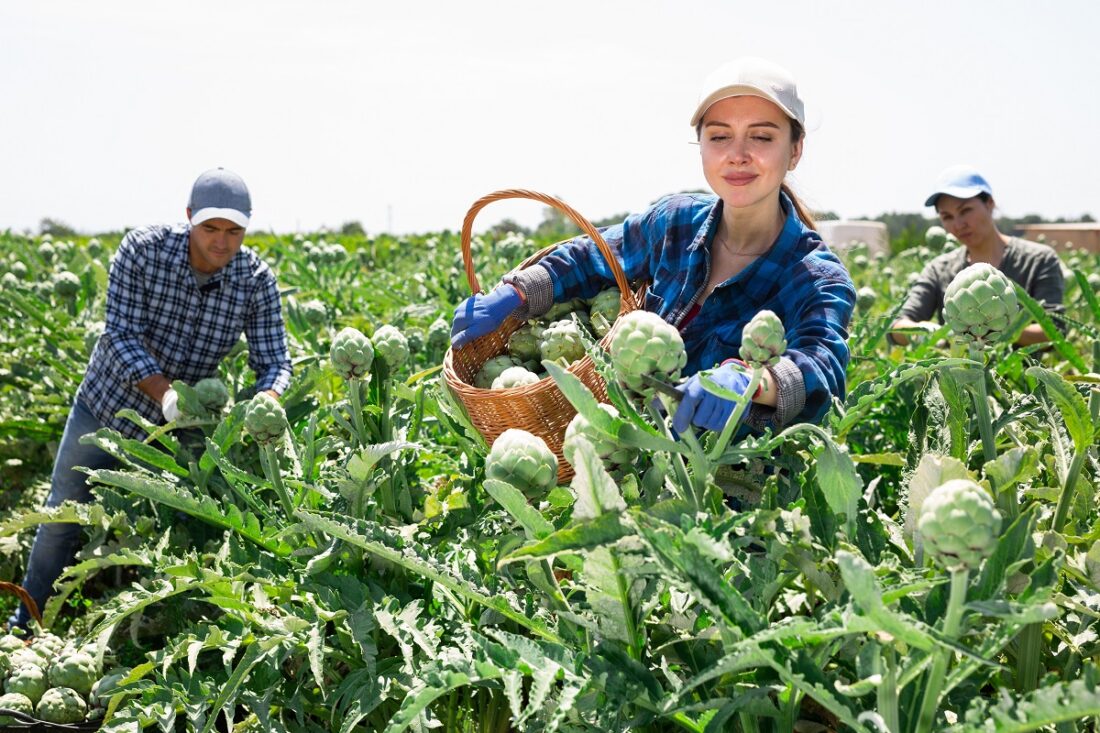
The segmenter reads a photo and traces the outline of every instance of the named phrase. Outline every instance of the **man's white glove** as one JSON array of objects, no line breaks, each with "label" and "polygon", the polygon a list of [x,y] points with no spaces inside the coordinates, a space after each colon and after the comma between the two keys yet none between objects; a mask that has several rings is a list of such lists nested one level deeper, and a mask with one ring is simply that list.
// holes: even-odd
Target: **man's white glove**
[{"label": "man's white glove", "polygon": [[181,415],[178,405],[178,394],[174,388],[169,388],[164,394],[161,401],[162,413],[167,423],[180,419]]}]

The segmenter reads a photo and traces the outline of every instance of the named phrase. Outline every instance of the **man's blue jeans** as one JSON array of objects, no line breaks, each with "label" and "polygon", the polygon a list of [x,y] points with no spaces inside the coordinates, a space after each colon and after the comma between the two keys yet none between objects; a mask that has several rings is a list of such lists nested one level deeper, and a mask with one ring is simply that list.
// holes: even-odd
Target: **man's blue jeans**
[{"label": "man's blue jeans", "polygon": [[[55,507],[67,500],[88,502],[92,500],[86,474],[73,470],[76,466],[98,469],[118,466],[118,460],[96,447],[82,444],[78,441],[85,433],[92,433],[103,427],[83,403],[77,400],[73,405],[65,426],[55,461],[51,481],[51,491],[46,503],[46,507]],[[64,569],[72,563],[80,543],[81,526],[70,523],[48,523],[39,526],[28,561],[26,574],[22,584],[41,609],[53,591],[53,585]],[[8,623],[25,627],[31,619],[29,611],[22,603]]]}]

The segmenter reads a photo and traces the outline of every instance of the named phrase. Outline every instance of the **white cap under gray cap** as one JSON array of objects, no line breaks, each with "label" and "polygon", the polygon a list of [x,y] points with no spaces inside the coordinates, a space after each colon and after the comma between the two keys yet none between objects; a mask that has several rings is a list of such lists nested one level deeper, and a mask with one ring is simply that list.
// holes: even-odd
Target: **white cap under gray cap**
[{"label": "white cap under gray cap", "polygon": [[203,172],[193,184],[188,206],[191,212],[191,225],[197,225],[208,220],[218,218],[226,219],[242,227],[248,227],[251,214],[251,201],[249,191],[243,180],[237,174],[220,167]]},{"label": "white cap under gray cap", "polygon": [[723,65],[711,73],[704,82],[697,107],[691,119],[691,126],[696,127],[702,119],[707,109],[719,100],[736,96],[755,96],[767,99],[779,106],[787,116],[805,125],[804,105],[798,94],[794,78],[786,69],[764,59],[755,57],[743,57]]}]

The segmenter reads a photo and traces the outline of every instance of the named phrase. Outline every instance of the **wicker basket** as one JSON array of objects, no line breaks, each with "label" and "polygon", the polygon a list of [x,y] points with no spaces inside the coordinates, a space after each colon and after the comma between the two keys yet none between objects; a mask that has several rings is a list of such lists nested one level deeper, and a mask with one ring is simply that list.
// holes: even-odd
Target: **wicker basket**
[{"label": "wicker basket", "polygon": [[[526,322],[510,317],[493,332],[472,341],[457,350],[449,349],[444,360],[444,376],[446,384],[465,408],[471,421],[490,445],[508,428],[522,429],[542,438],[559,459],[559,482],[569,481],[573,474],[572,467],[564,460],[562,444],[566,428],[576,412],[552,379],[548,376],[535,384],[501,390],[480,389],[471,384],[479,369],[491,358],[505,353],[509,336]],[[527,190],[510,189],[495,192],[479,199],[469,210],[464,220],[461,238],[462,254],[468,282],[474,295],[482,291],[472,263],[471,243],[473,222],[478,212],[490,203],[501,200],[519,198],[535,200],[554,207],[566,214],[593,240],[608,263],[621,293],[620,316],[599,343],[605,350],[624,313],[638,309],[638,299],[631,290],[624,272],[605,241],[588,220],[565,203],[551,196]],[[576,376],[602,401],[606,401],[606,388],[589,355],[569,366],[568,371]],[[551,252],[558,245],[553,245],[527,258],[516,269],[527,268]]]}]

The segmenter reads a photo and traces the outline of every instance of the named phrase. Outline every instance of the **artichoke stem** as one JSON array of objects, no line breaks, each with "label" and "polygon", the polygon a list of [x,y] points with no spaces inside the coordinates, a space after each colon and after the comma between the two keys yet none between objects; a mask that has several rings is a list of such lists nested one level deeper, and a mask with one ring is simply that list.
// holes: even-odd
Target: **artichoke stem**
[{"label": "artichoke stem", "polygon": [[[951,651],[943,648],[938,648],[932,653],[935,655],[926,686],[917,726],[915,733],[930,733],[938,710],[940,693],[943,687]],[[951,585],[949,599],[943,627],[943,634],[947,639],[954,640],[958,634],[967,592],[969,576],[969,569],[964,567],[951,569]]]},{"label": "artichoke stem", "polygon": [[763,367],[757,366],[753,370],[750,382],[742,400],[737,403],[733,412],[725,424],[718,440],[713,446],[709,457],[712,462],[717,461],[721,456],[733,435],[736,428],[740,423],[742,415],[751,405],[752,397],[760,383],[763,373]]}]

